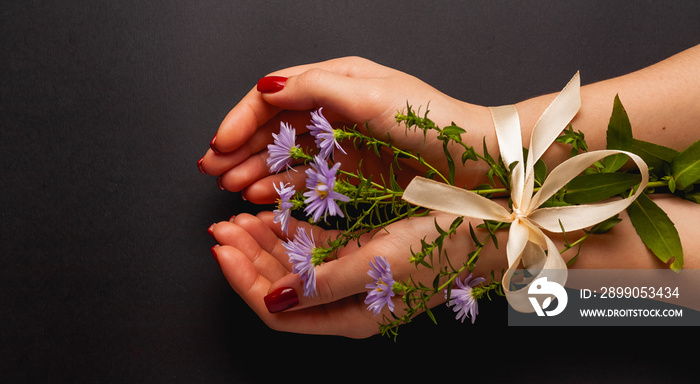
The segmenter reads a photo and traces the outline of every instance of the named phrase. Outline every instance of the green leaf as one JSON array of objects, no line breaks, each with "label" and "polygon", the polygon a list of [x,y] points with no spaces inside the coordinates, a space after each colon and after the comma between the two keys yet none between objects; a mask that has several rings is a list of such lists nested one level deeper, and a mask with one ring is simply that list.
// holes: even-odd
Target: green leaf
[{"label": "green leaf", "polygon": [[593,226],[588,232],[595,234],[600,234],[605,233],[609,231],[616,225],[623,220],[619,218],[619,215],[616,215],[603,221]]},{"label": "green leaf", "polygon": [[465,164],[467,160],[472,160],[477,162],[478,158],[475,151],[473,147],[468,147],[462,155],[461,159],[463,165]]},{"label": "green leaf", "polygon": [[437,320],[434,315],[430,309],[431,308],[425,307],[426,311],[426,312],[429,317],[433,322],[435,324],[437,324]]},{"label": "green leaf", "polygon": [[614,101],[613,109],[606,134],[607,145],[607,149],[612,149],[627,150],[632,144],[633,139],[631,125],[626,111],[619,98],[619,95],[616,95]]},{"label": "green leaf", "polygon": [[482,141],[483,153],[484,158],[485,158],[487,163],[489,164],[493,164],[495,163],[493,158],[492,157],[488,152],[487,147],[485,140],[485,136]]},{"label": "green leaf", "polygon": [[678,154],[678,152],[670,148],[656,144],[635,139],[632,139],[632,145],[627,150],[638,155],[643,159],[656,175],[660,177],[664,176],[663,172],[665,167],[663,166],[667,163],[671,163]]},{"label": "green leaf", "polygon": [[682,197],[683,198],[692,202],[700,204],[700,192],[695,192],[691,193],[683,194]]},{"label": "green leaf", "polygon": [[389,176],[390,180],[390,186],[391,190],[399,192],[403,192],[403,188],[398,184],[396,175],[393,170],[393,166],[389,168],[390,174]]},{"label": "green leaf", "polygon": [[443,128],[443,134],[451,138],[455,139],[453,138],[459,139],[461,134],[466,133],[466,130],[456,125],[452,122],[453,123],[449,126]]},{"label": "green leaf", "polygon": [[640,183],[641,179],[640,175],[636,174],[618,173],[594,173],[578,176],[570,181],[565,187],[566,191],[564,198],[565,201],[572,204],[581,204],[597,202],[617,195]]},{"label": "green leaf", "polygon": [[645,194],[641,194],[627,209],[631,221],[636,231],[644,243],[662,262],[667,263],[671,260],[674,262],[669,267],[678,273],[683,267],[683,251],[679,235],[674,224],[663,210],[657,205]]},{"label": "green leaf", "polygon": [[545,162],[540,159],[535,163],[534,168],[534,170],[535,182],[537,186],[541,186],[544,182],[547,174],[547,168]]},{"label": "green leaf", "polygon": [[588,149],[584,134],[581,131],[575,132],[571,124],[569,124],[567,129],[564,130],[562,135],[556,138],[556,142],[564,144],[568,144],[572,146],[570,154],[572,157],[576,155],[581,151],[587,152]]},{"label": "green leaf", "polygon": [[606,173],[611,173],[616,171],[620,169],[629,160],[629,156],[623,153],[619,153],[605,157],[601,162],[602,167],[599,172]]},{"label": "green leaf", "polygon": [[668,186],[669,190],[671,193],[675,193],[677,185],[676,186],[676,182],[674,178],[670,178],[669,180],[668,178]]},{"label": "green leaf", "polygon": [[700,139],[676,156],[670,164],[672,175],[678,189],[684,189],[689,186],[700,181]]},{"label": "green leaf", "polygon": [[439,287],[439,284],[440,274],[436,274],[435,278],[434,279],[432,284],[433,290],[437,291]]},{"label": "green leaf", "polygon": [[632,152],[638,155],[643,158],[648,157],[652,157],[669,163],[673,161],[676,156],[678,155],[678,151],[664,146],[640,140],[634,138],[631,148]]},{"label": "green leaf", "polygon": [[471,223],[469,223],[469,227],[470,233],[472,240],[477,247],[482,246],[484,246],[483,245],[476,235]]},{"label": "green leaf", "polygon": [[657,176],[663,176],[663,168],[664,163],[670,163],[677,156],[678,152],[670,148],[633,138],[632,130],[628,115],[617,94],[614,101],[613,111],[610,118],[606,135],[607,145],[607,149],[614,149],[628,151],[636,154],[642,158]]},{"label": "green leaf", "polygon": [[445,155],[447,161],[449,174],[448,177],[449,183],[454,186],[455,172],[455,164],[451,154],[448,149],[447,142],[443,142],[443,151]]}]

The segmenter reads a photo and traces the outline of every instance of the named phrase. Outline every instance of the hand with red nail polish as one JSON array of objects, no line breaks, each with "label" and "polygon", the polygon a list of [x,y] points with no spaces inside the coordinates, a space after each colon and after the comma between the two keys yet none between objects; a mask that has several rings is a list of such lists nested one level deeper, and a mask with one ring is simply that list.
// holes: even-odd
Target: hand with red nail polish
[{"label": "hand with red nail polish", "polygon": [[[443,164],[446,172],[447,168],[441,143],[435,140],[424,140],[423,132],[416,132],[396,123],[395,115],[406,108],[407,102],[422,111],[430,107],[430,118],[443,127],[454,121],[467,130],[476,144],[480,145],[484,135],[493,137],[490,116],[486,108],[465,103],[445,95],[415,77],[361,58],[349,57],[285,69],[259,79],[256,85],[228,114],[220,126],[199,166],[201,172],[218,177],[219,188],[236,192],[245,190],[245,195],[252,203],[263,204],[274,203],[277,197],[273,185],[283,181],[302,186],[305,166],[298,166],[300,172],[271,173],[266,163],[267,147],[273,140],[272,134],[279,132],[281,122],[289,123],[297,132],[296,142],[306,148],[314,148],[314,139],[307,130],[311,117],[310,112],[322,107],[323,114],[334,127],[354,127],[363,131],[369,125],[374,135],[383,139],[392,138],[394,145],[417,152],[433,164]],[[356,169],[367,154],[354,148],[350,142],[343,145],[346,154],[337,152],[336,160],[342,164],[342,169]],[[487,169],[476,166],[458,169],[456,179],[466,186],[473,187],[485,181],[483,175]],[[363,174],[386,175],[393,158],[389,155],[376,162],[362,162]],[[412,164],[406,164],[401,175],[406,184],[413,176],[425,174],[425,169],[412,168]]]},{"label": "hand with red nail polish", "polygon": [[[379,255],[386,256],[397,279],[407,279],[409,275],[416,281],[421,281],[428,285],[432,283],[434,272],[428,268],[418,269],[410,262],[407,252],[408,246],[419,247],[423,236],[436,236],[435,219],[444,227],[449,226],[454,217],[444,214],[413,218],[395,223],[386,231],[362,237],[362,248],[353,242],[339,251],[337,260],[333,260],[316,267],[316,295],[306,296],[298,275],[292,273],[292,266],[282,244],[288,238],[279,229],[271,212],[263,212],[256,216],[241,213],[230,221],[221,222],[210,227],[210,231],[221,246],[216,247],[215,255],[226,278],[232,287],[270,328],[283,331],[300,333],[341,335],[356,338],[363,338],[378,333],[378,323],[383,315],[391,316],[388,311],[376,316],[369,310],[364,302],[367,290],[365,286],[372,281],[368,274],[370,260]],[[444,248],[447,252],[466,256],[473,247],[467,232],[445,241]],[[290,233],[296,232],[296,226],[302,226],[313,233],[315,241],[320,245],[325,244],[325,240],[336,235],[336,231],[322,229],[293,219],[290,223]],[[473,274],[482,273],[487,277],[491,267],[497,270],[505,266],[505,255],[489,258],[496,263],[481,262]],[[443,294],[436,296],[430,304],[437,305],[445,301]],[[396,310],[401,312],[403,303],[399,297],[394,297]],[[465,261],[456,256],[452,262]]]},{"label": "hand with red nail polish", "polygon": [[[267,146],[273,142],[272,133],[278,133],[282,121],[296,128],[297,142],[305,147],[313,147],[313,140],[306,128],[310,120],[309,112],[322,107],[325,116],[334,127],[355,127],[359,130],[370,128],[373,136],[383,140],[391,140],[396,147],[418,153],[431,164],[438,165],[439,171],[446,175],[448,167],[440,140],[431,140],[436,134],[429,131],[427,141],[422,131],[406,129],[395,121],[396,112],[405,111],[408,104],[420,113],[429,109],[429,117],[441,128],[453,123],[467,131],[460,136],[466,145],[480,148],[483,143],[491,154],[499,152],[489,108],[461,101],[446,95],[417,78],[397,70],[357,57],[347,57],[288,68],[262,77],[246,96],[227,114],[199,165],[201,172],[220,177],[220,187],[235,192],[246,190],[246,196],[252,203],[273,204],[277,197],[274,187],[281,181],[303,186],[304,172],[285,172],[271,174],[266,164]],[[700,114],[695,102],[698,88],[690,79],[696,78],[677,75],[697,66],[700,49],[698,45],[643,70],[581,87],[582,108],[572,122],[575,129],[585,133],[589,150],[606,149],[606,130],[610,115],[609,101],[617,94],[625,94],[625,107],[636,119],[635,139],[656,142],[658,127],[666,127],[663,145],[679,150],[686,148],[688,139],[697,137],[694,123]],[[523,140],[527,141],[540,116],[557,94],[551,93],[522,101],[516,104],[523,131]],[[467,167],[456,167],[455,184],[470,189],[486,182],[488,167],[484,162],[469,162]],[[342,163],[342,169],[356,171],[363,154],[350,145],[344,145],[347,155],[340,154],[337,160]],[[547,164],[558,164],[569,157],[569,150],[559,146],[551,146],[541,158]],[[379,178],[393,160],[389,155],[378,162],[376,169],[362,169],[363,174]],[[402,175],[409,180],[412,175],[424,175],[424,169],[415,169],[409,164],[402,164]],[[454,151],[451,157],[459,159],[463,152],[460,148],[447,148]],[[453,75],[468,87],[469,76]],[[653,97],[659,94],[667,95],[663,98]]]},{"label": "hand with red nail polish", "polygon": [[[316,288],[314,295],[306,296],[303,284],[298,275],[294,274],[283,244],[288,238],[274,221],[273,212],[263,212],[257,215],[240,214],[230,220],[212,225],[209,230],[219,245],[214,247],[212,251],[230,285],[268,326],[276,330],[298,333],[340,335],[355,338],[369,337],[379,332],[378,322],[391,314],[386,307],[376,317],[366,304],[367,286],[373,282],[367,273],[375,256],[384,256],[390,265],[395,281],[415,281],[430,287],[436,274],[431,268],[418,268],[411,262],[409,249],[420,249],[422,239],[436,238],[438,234],[435,224],[446,229],[456,217],[446,214],[438,213],[401,220],[374,234],[362,235],[360,248],[353,242],[338,251],[338,258],[326,262],[315,268]],[[627,268],[634,262],[636,268],[666,268],[638,239],[635,228],[627,218],[615,227],[616,236],[612,238],[604,236],[589,238],[576,255],[578,259],[572,268],[591,269]],[[472,227],[479,238],[486,237],[486,230],[477,227],[482,221],[464,218],[472,222],[457,228],[457,232],[443,241],[443,252],[450,255],[450,265],[439,265],[446,259],[436,260],[435,269],[460,266],[475,248],[468,229]],[[489,278],[491,271],[495,271],[494,279],[500,280],[507,265],[505,247],[496,248],[491,241],[480,252],[473,276]],[[315,244],[322,245],[329,239],[334,239],[337,232],[314,227],[308,223],[291,219],[289,233],[295,233],[298,226],[313,234]],[[686,212],[694,203],[677,199],[668,199],[658,203],[677,220],[690,219]],[[397,296],[393,299],[394,313],[402,314],[405,307],[401,297]],[[567,240],[563,234],[551,236],[558,249],[562,249]],[[440,294],[433,297],[428,303],[431,308],[445,302],[444,295]],[[698,268],[697,258],[686,259],[686,268]],[[689,236],[697,224],[684,222],[683,228]],[[497,231],[500,245],[506,242],[507,231]],[[575,254],[564,252],[565,260],[572,258]],[[610,254],[622,256],[611,260]],[[696,214],[691,220],[698,221]],[[619,241],[620,238],[633,241]]]}]

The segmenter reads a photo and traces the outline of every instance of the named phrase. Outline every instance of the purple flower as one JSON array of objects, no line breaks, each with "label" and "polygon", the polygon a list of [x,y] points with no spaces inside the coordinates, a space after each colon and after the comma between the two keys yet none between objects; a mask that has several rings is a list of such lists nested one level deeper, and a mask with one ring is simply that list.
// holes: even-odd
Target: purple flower
[{"label": "purple flower", "polygon": [[272,134],[274,140],[272,144],[267,145],[269,156],[267,159],[267,165],[272,173],[276,173],[285,168],[290,168],[293,156],[292,157],[293,151],[300,147],[299,145],[295,145],[296,133],[295,129],[281,121],[279,134]]},{"label": "purple flower", "polygon": [[274,217],[273,223],[281,223],[281,227],[284,233],[288,235],[288,228],[291,215],[291,211],[294,205],[290,200],[295,195],[295,186],[290,184],[285,184],[280,181],[278,189],[277,185],[273,185],[279,196],[277,209],[273,211]]},{"label": "purple flower", "polygon": [[298,227],[297,232],[293,240],[284,242],[283,246],[287,251],[289,257],[289,261],[293,266],[293,273],[297,274],[303,282],[304,292],[304,296],[308,297],[316,294],[316,284],[315,267],[313,258],[315,247],[313,235],[309,236],[306,232],[303,227]]},{"label": "purple flower", "polygon": [[393,279],[392,272],[389,264],[385,257],[379,256],[375,256],[374,261],[369,263],[371,268],[367,273],[374,281],[374,282],[365,286],[369,291],[364,303],[368,305],[368,310],[372,311],[375,316],[380,313],[383,307],[387,305],[392,313],[394,309],[394,304],[391,299],[395,296],[393,289],[395,282]]},{"label": "purple flower", "polygon": [[315,112],[311,112],[311,120],[312,124],[306,126],[310,131],[311,135],[315,137],[315,142],[320,151],[319,155],[324,159],[328,159],[333,153],[335,147],[341,150],[345,155],[346,153],[340,145],[337,140],[336,130],[333,129],[331,125],[323,115],[321,107]]},{"label": "purple flower", "polygon": [[311,168],[306,170],[307,177],[306,182],[307,191],[303,194],[306,198],[303,203],[307,204],[305,212],[308,216],[312,216],[312,221],[317,222],[328,214],[332,216],[339,215],[337,216],[344,217],[342,212],[335,200],[347,202],[350,198],[334,190],[336,179],[336,174],[341,163],[336,163],[330,170],[326,161],[317,155],[311,164]]},{"label": "purple flower", "polygon": [[485,281],[485,278],[479,277],[472,280],[472,273],[463,282],[458,278],[456,279],[458,288],[453,288],[451,291],[451,297],[447,296],[448,292],[445,289],[445,298],[449,300],[447,304],[449,306],[454,306],[454,310],[457,314],[456,319],[461,321],[463,323],[465,318],[470,317],[473,325],[478,314],[478,305],[477,298],[474,297],[472,293],[474,287]]}]

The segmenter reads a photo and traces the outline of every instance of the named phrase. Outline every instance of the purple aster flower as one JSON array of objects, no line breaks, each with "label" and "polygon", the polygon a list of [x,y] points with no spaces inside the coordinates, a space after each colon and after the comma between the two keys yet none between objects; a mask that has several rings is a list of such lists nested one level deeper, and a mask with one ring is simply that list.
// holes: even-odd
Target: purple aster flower
[{"label": "purple aster flower", "polygon": [[290,168],[293,153],[300,145],[295,145],[296,133],[295,129],[281,121],[279,134],[272,134],[274,140],[272,144],[267,145],[269,156],[267,159],[267,164],[271,172],[276,173],[285,168]]},{"label": "purple aster flower", "polygon": [[289,261],[293,266],[293,273],[298,274],[303,283],[304,291],[304,296],[308,297],[316,294],[316,285],[315,266],[313,260],[315,245],[313,235],[309,236],[306,232],[303,227],[298,227],[297,232],[293,240],[284,242],[283,245],[286,250],[289,257]]},{"label": "purple aster flower", "polygon": [[457,314],[456,319],[461,321],[463,323],[465,318],[470,317],[473,325],[478,314],[478,305],[477,298],[474,297],[472,293],[474,287],[486,280],[485,278],[479,277],[472,280],[472,273],[463,282],[458,278],[456,279],[458,288],[453,288],[451,291],[451,297],[447,297],[447,290],[445,290],[445,298],[449,300],[447,304],[449,306],[454,306],[454,310]]},{"label": "purple aster flower", "polygon": [[341,163],[336,163],[330,170],[326,161],[317,155],[311,164],[311,168],[306,170],[307,177],[306,182],[307,191],[303,194],[306,198],[303,203],[307,204],[305,211],[308,216],[312,216],[312,221],[317,222],[328,214],[332,216],[339,215],[337,216],[344,217],[342,212],[335,200],[347,202],[350,198],[334,190],[336,179],[336,175]]},{"label": "purple aster flower", "polygon": [[273,223],[281,223],[281,227],[284,233],[288,234],[288,228],[291,215],[291,211],[294,205],[290,200],[295,195],[295,186],[290,184],[285,184],[280,181],[279,186],[273,185],[279,196],[277,209],[273,211],[274,217]]},{"label": "purple aster flower", "polygon": [[310,131],[311,135],[315,137],[315,142],[320,151],[319,155],[323,158],[328,159],[333,153],[335,147],[341,150],[345,155],[346,153],[337,141],[337,136],[336,131],[322,114],[322,108],[320,108],[315,112],[311,112],[311,120],[312,124],[306,126]]},{"label": "purple aster flower", "polygon": [[385,257],[379,256],[375,256],[374,261],[369,263],[371,268],[367,273],[374,281],[374,282],[365,286],[369,291],[364,303],[368,305],[368,310],[372,311],[375,316],[380,313],[383,307],[387,305],[392,313],[394,309],[394,304],[391,299],[395,296],[393,289],[395,282],[393,279],[392,272],[389,264]]}]

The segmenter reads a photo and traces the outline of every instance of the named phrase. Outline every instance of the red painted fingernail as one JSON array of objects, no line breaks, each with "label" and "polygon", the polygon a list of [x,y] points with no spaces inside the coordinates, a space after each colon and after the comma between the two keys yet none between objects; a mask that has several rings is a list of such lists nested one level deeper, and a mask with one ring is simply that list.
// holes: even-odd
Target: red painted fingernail
[{"label": "red painted fingernail", "polygon": [[215,237],[213,232],[213,228],[215,224],[212,224],[207,230],[210,236]]},{"label": "red painted fingernail", "polygon": [[270,313],[276,313],[295,307],[299,302],[299,298],[294,289],[287,287],[280,287],[263,298],[267,308]]},{"label": "red painted fingernail", "polygon": [[219,247],[218,243],[217,245],[214,245],[211,249],[211,251],[215,260],[217,261],[217,263],[219,262],[218,259],[217,251]]},{"label": "red painted fingernail", "polygon": [[222,152],[218,149],[217,149],[215,144],[216,140],[216,134],[211,141],[210,143],[210,147],[215,154],[221,154]]},{"label": "red painted fingernail", "polygon": [[287,79],[286,77],[276,76],[268,76],[260,79],[257,84],[257,90],[262,93],[273,93],[281,91],[285,86]]},{"label": "red painted fingernail", "polygon": [[203,158],[197,162],[197,166],[199,170],[202,174],[206,174],[206,172],[203,167]]},{"label": "red painted fingernail", "polygon": [[222,183],[222,177],[220,176],[218,177],[217,178],[217,185],[219,189],[223,191],[224,189],[225,191],[225,189]]}]

